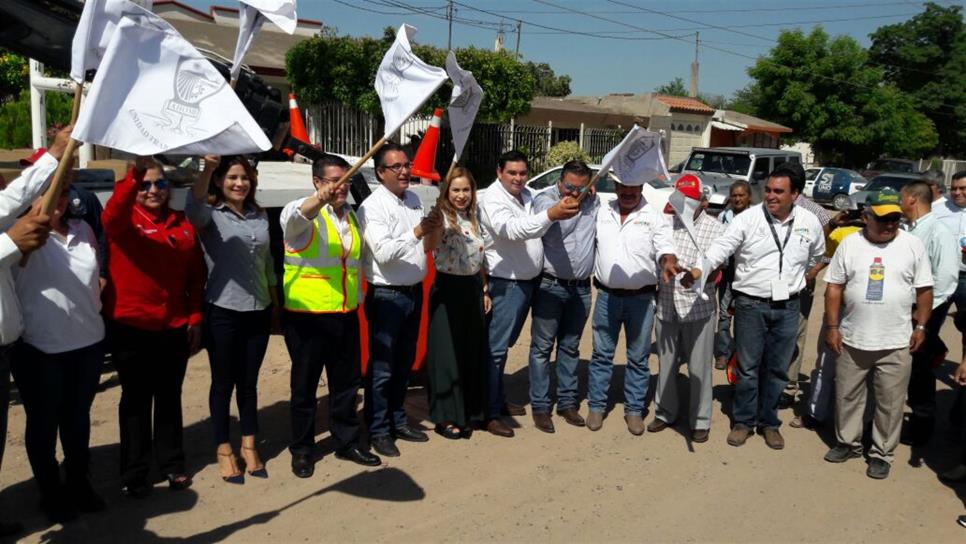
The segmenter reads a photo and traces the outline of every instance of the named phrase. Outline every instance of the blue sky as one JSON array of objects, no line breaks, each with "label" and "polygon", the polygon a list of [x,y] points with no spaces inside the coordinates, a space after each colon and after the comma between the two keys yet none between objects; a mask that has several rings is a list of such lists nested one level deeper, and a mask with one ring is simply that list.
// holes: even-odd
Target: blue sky
[{"label": "blue sky", "polygon": [[[678,76],[688,80],[695,49],[695,32],[700,32],[700,93],[729,95],[749,82],[746,71],[757,55],[766,54],[782,29],[799,27],[807,31],[820,24],[832,35],[848,34],[868,46],[868,35],[880,26],[901,22],[922,10],[922,3],[911,1],[873,0],[673,0],[457,0],[452,46],[492,48],[502,21],[506,46],[511,50],[516,46],[516,21],[522,21],[520,53],[527,60],[549,63],[558,74],[570,74],[574,95],[599,95],[614,92],[647,92]],[[298,0],[299,17],[321,20],[344,35],[379,35],[384,26],[398,27],[403,21],[420,29],[415,41],[442,47],[447,46],[446,0]],[[232,1],[186,1],[191,5],[206,11],[209,5],[232,5]],[[941,5],[962,5],[962,1],[938,0]]]}]

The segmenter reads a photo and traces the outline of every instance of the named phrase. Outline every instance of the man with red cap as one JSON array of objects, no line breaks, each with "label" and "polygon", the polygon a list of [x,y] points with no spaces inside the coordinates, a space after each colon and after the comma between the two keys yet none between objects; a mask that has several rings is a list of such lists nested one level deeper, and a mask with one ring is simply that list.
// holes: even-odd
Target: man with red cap
[{"label": "man with red cap", "polygon": [[[656,417],[648,426],[648,432],[658,432],[674,425],[678,418],[678,406],[677,375],[682,361],[687,361],[690,381],[689,427],[693,442],[704,442],[708,440],[712,410],[712,364],[715,329],[716,299],[714,282],[707,282],[700,293],[694,289],[684,287],[671,280],[660,283],[658,294],[656,333],[660,364],[658,383],[655,397]],[[685,174],[675,184],[676,190],[686,197],[684,214],[674,210],[670,202],[665,209],[666,218],[672,226],[674,247],[680,266],[687,268],[700,265],[705,252],[717,237],[723,236],[725,225],[703,212],[707,205],[699,177]]]}]

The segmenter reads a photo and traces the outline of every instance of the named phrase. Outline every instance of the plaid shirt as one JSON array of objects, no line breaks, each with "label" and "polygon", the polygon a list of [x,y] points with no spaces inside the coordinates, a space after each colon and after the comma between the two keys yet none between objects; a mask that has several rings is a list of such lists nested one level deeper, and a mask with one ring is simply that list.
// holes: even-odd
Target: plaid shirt
[{"label": "plaid shirt", "polygon": [[[655,313],[659,319],[668,320],[676,316],[680,322],[693,322],[708,318],[716,313],[716,304],[715,281],[707,281],[703,292],[707,295],[707,300],[701,300],[693,289],[684,287],[676,280],[671,284],[661,282],[658,293],[658,302]],[[686,270],[699,265],[703,254],[711,245],[714,240],[724,234],[726,226],[706,213],[701,213],[694,223],[695,236],[700,249],[696,247],[684,225],[677,216],[673,216],[673,240],[679,265]]]},{"label": "plaid shirt", "polygon": [[815,214],[823,228],[831,221],[831,216],[822,206],[807,198],[803,194],[799,194],[794,204],[803,208]]}]

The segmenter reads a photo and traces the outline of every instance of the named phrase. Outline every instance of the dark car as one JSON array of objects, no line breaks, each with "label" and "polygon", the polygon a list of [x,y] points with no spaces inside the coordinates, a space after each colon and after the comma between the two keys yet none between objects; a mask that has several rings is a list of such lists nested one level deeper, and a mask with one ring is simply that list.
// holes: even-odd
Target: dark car
[{"label": "dark car", "polygon": [[882,158],[874,161],[868,164],[866,169],[861,172],[864,178],[871,179],[876,176],[889,173],[906,174],[919,174],[919,170],[915,161],[905,159],[887,158]]},{"label": "dark car", "polygon": [[920,174],[885,174],[873,178],[869,183],[865,185],[864,189],[855,193],[851,196],[852,200],[860,207],[864,206],[869,193],[873,191],[881,190],[887,186],[899,192],[905,185],[921,179]]},{"label": "dark car", "polygon": [[824,167],[820,169],[809,169],[806,175],[812,177],[814,182],[812,187],[811,196],[814,201],[823,204],[831,204],[837,210],[849,209],[849,195],[853,194],[864,189],[868,181],[856,171],[839,168]]}]

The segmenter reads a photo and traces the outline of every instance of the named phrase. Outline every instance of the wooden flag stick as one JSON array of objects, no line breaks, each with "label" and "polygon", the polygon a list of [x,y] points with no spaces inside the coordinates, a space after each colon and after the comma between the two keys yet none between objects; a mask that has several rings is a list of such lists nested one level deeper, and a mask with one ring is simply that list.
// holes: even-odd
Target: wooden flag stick
[{"label": "wooden flag stick", "polygon": [[341,187],[345,183],[354,175],[356,174],[366,161],[373,157],[373,156],[387,141],[387,136],[383,136],[370,148],[368,152],[357,161],[342,177],[336,184],[335,188]]},{"label": "wooden flag stick", "polygon": [[454,159],[449,168],[445,178],[444,177],[444,181],[450,178],[450,177],[457,166],[458,162]]},{"label": "wooden flag stick", "polygon": [[581,192],[577,199],[579,205],[590,191],[591,188],[595,186],[604,173],[603,170],[599,170],[591,179],[587,186]]},{"label": "wooden flag stick", "polygon": [[82,99],[83,89],[83,84],[79,83],[75,83],[75,90],[72,108],[71,118],[70,123],[71,125],[75,124],[79,115],[79,112]]}]

